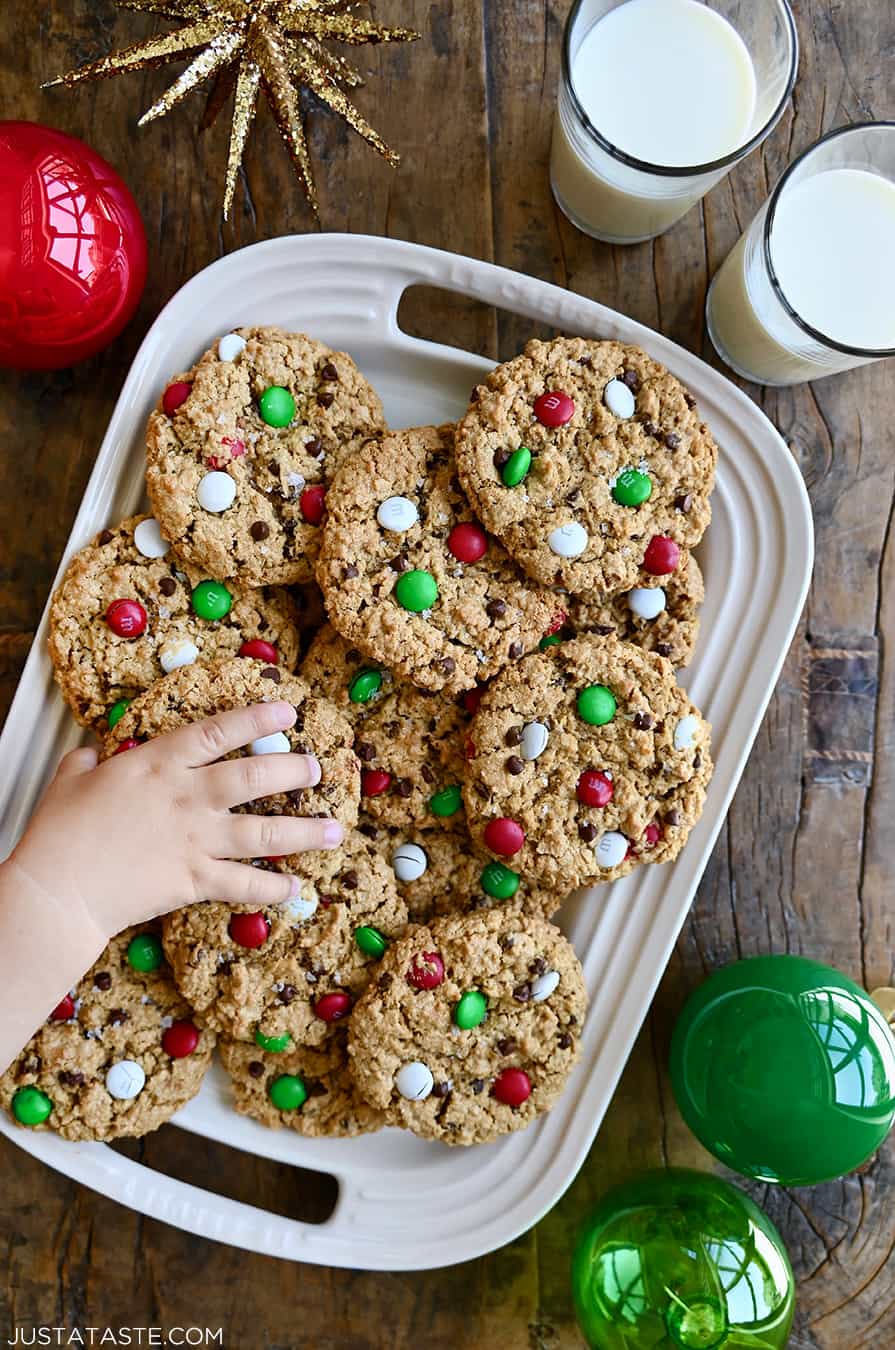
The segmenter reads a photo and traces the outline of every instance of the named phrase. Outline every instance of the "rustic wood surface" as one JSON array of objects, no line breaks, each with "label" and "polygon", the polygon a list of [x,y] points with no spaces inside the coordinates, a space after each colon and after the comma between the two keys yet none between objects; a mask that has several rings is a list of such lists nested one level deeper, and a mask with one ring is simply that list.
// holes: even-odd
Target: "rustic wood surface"
[{"label": "rustic wood surface", "polygon": [[[0,1291],[0,1328],[219,1325],[231,1350],[402,1350],[419,1345],[517,1350],[568,1350],[582,1345],[570,1309],[568,1263],[573,1232],[596,1195],[636,1169],[668,1162],[711,1166],[674,1110],[665,1069],[670,1031],[684,997],[712,968],[739,955],[794,951],[834,963],[868,987],[893,981],[890,932],[895,912],[895,661],[895,541],[891,532],[894,464],[892,429],[893,367],[889,363],[783,393],[746,386],[785,436],[810,486],[817,528],[817,566],[807,611],[692,913],[589,1160],[562,1202],[534,1230],[490,1257],[437,1273],[381,1275],[292,1266],[203,1241],[134,1214],[62,1178],[1,1141],[0,1230],[8,1258]],[[771,138],[664,238],[626,250],[594,244],[562,220],[548,193],[547,154],[561,31],[569,0],[380,0],[377,18],[414,24],[424,36],[415,46],[360,53],[371,79],[359,102],[404,159],[393,173],[334,118],[315,106],[309,115],[325,229],[388,234],[496,261],[613,305],[717,362],[704,337],[703,305],[707,282],[790,158],[834,124],[895,116],[895,12],[889,0],[796,0],[802,65],[794,103]],[[152,31],[153,21],[103,0],[6,0],[0,26],[3,115],[42,120],[85,138],[125,173],[141,205],[150,241],[152,271],[138,317],[114,347],[76,370],[48,375],[0,375],[0,689],[7,704],[122,379],[145,329],[169,296],[195,271],[231,248],[266,237],[315,229],[270,120],[263,115],[251,139],[232,224],[219,222],[226,128],[196,134],[197,103],[139,132],[134,121],[163,87],[164,73],[139,74],[71,92],[38,90],[53,74]],[[798,1277],[799,1307],[792,1345],[802,1350],[881,1350],[895,1340],[895,1148],[889,1143],[864,1174],[811,1190],[752,1189],[787,1239]],[[149,1163],[208,1186],[237,1173],[238,1194],[314,1218],[327,1188],[285,1169],[213,1149],[170,1127],[133,1148]],[[510,355],[532,332],[529,324],[438,294],[411,297],[403,317],[410,329],[496,357]]]}]

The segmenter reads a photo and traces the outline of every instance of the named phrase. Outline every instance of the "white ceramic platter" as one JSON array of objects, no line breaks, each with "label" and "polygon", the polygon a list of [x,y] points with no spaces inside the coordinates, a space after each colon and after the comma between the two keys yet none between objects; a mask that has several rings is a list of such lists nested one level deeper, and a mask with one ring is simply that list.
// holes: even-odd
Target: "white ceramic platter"
[{"label": "white ceramic platter", "polygon": [[[69,1143],[48,1133],[30,1133],[1,1117],[0,1129],[24,1149],[74,1179],[143,1213],[203,1236],[288,1259],[367,1269],[424,1269],[467,1260],[506,1243],[540,1219],[569,1185],[594,1138],[691,902],[766,707],[802,608],[812,565],[812,525],[807,495],[793,460],[776,430],[745,395],[691,353],[607,308],[553,286],[485,263],[393,240],[353,235],[324,234],[281,238],[229,255],[198,274],[177,293],[149,330],[121,392],[61,564],[105,525],[138,509],[142,498],[143,426],[169,375],[187,367],[222,334],[240,325],[273,324],[305,331],[351,353],[382,395],[391,425],[437,423],[457,417],[489,363],[476,355],[412,338],[397,326],[398,303],[408,285],[439,286],[570,332],[640,343],[691,388],[721,448],[712,524],[700,552],[707,585],[701,641],[686,684],[712,723],[715,769],[705,812],[675,864],[642,868],[620,883],[588,892],[567,903],[561,919],[583,962],[591,1000],[580,1065],[553,1113],[532,1127],[492,1145],[452,1150],[394,1130],[352,1140],[313,1140],[266,1129],[231,1110],[225,1077],[217,1067],[175,1122],[189,1131],[249,1152],[335,1175],[339,1186],[338,1204],[328,1221],[316,1226],[220,1197],[150,1170],[101,1144]],[[44,615],[0,742],[0,857],[12,847],[57,759],[80,738],[52,683]]]}]

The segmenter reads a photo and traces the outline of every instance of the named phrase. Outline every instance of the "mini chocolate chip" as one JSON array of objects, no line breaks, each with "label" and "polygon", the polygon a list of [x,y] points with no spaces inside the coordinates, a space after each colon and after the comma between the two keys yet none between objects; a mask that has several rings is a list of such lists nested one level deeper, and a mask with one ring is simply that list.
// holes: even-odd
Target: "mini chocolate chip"
[{"label": "mini chocolate chip", "polygon": [[592,367],[593,362],[591,356],[585,356],[578,359],[578,363],[582,366],[589,368]]},{"label": "mini chocolate chip", "polygon": [[162,595],[169,597],[175,593],[176,589],[176,582],[173,577],[162,577],[159,582],[159,589]]},{"label": "mini chocolate chip", "polygon": [[683,495],[679,495],[675,500],[674,504],[676,509],[684,514],[688,514],[692,507],[692,497],[690,493]]},{"label": "mini chocolate chip", "polygon": [[279,1001],[288,1006],[294,999],[297,992],[294,986],[287,984],[279,992]]},{"label": "mini chocolate chip", "polygon": [[515,944],[515,937],[512,935],[502,937],[498,942],[502,949],[507,950],[511,949]]},{"label": "mini chocolate chip", "polygon": [[509,659],[518,659],[523,655],[524,649],[523,643],[519,641],[515,641],[509,645],[508,653]]},{"label": "mini chocolate chip", "polygon": [[450,1086],[447,1081],[443,1081],[434,1084],[431,1090],[432,1095],[439,1098],[444,1097],[450,1092]]},{"label": "mini chocolate chip", "polygon": [[389,990],[393,982],[393,977],[390,973],[386,972],[378,978],[378,988],[383,991]]},{"label": "mini chocolate chip", "polygon": [[513,747],[519,745],[523,738],[523,727],[520,725],[512,725],[506,732],[504,738],[504,743],[508,746]]},{"label": "mini chocolate chip", "polygon": [[391,560],[389,565],[393,571],[400,573],[405,572],[409,567],[409,562],[405,554],[398,554]]},{"label": "mini chocolate chip", "polygon": [[643,713],[637,712],[633,718],[633,724],[636,729],[641,730],[649,730],[653,725],[653,717],[648,713]]},{"label": "mini chocolate chip", "polygon": [[650,437],[657,438],[659,433],[659,427],[655,422],[647,418],[642,423],[643,429],[645,434]]},{"label": "mini chocolate chip", "polygon": [[319,438],[315,438],[304,443],[304,448],[311,457],[316,457],[323,448],[323,441]]},{"label": "mini chocolate chip", "polygon": [[664,642],[656,643],[656,651],[659,655],[667,658],[671,655],[672,649],[671,644]]},{"label": "mini chocolate chip", "polygon": [[421,767],[421,774],[425,781],[430,785],[435,782],[435,775],[431,768],[424,763]]},{"label": "mini chocolate chip", "polygon": [[678,826],[680,823],[680,814],[677,809],[673,809],[665,814],[664,819],[664,823],[668,826],[673,828]]},{"label": "mini chocolate chip", "polygon": [[83,1072],[63,1070],[58,1073],[58,1081],[65,1086],[81,1086],[85,1081],[85,1076]]},{"label": "mini chocolate chip", "polygon": [[259,542],[269,537],[270,531],[267,523],[259,520],[254,522],[250,527],[250,534],[253,539]]},{"label": "mini chocolate chip", "polygon": [[639,391],[640,385],[640,379],[636,371],[632,369],[627,369],[623,371],[621,378],[623,383],[635,394]]},{"label": "mini chocolate chip", "polygon": [[104,529],[100,534],[98,538],[98,544],[101,546],[105,545],[112,541],[114,535],[110,530]]},{"label": "mini chocolate chip", "polygon": [[498,1041],[497,1046],[498,1051],[503,1057],[514,1053],[518,1048],[516,1040],[511,1037],[506,1037]]},{"label": "mini chocolate chip", "polygon": [[477,1095],[483,1091],[485,1085],[484,1080],[477,1078],[472,1081],[470,1086],[473,1093]]},{"label": "mini chocolate chip", "polygon": [[353,579],[359,577],[359,570],[355,564],[350,564],[343,569],[343,579]]},{"label": "mini chocolate chip", "polygon": [[513,991],[513,999],[522,1003],[528,1002],[531,997],[531,989],[530,984],[526,982],[517,987]]},{"label": "mini chocolate chip", "polygon": [[129,1019],[129,1014],[126,1009],[117,1008],[110,1011],[108,1018],[108,1023],[113,1026],[120,1025]]},{"label": "mini chocolate chip", "polygon": [[504,448],[496,450],[493,456],[493,460],[494,466],[498,469],[503,468],[510,459],[511,452]]},{"label": "mini chocolate chip", "polygon": [[334,401],[334,394],[327,391],[320,391],[317,396],[317,401],[318,405],[324,408],[329,408]]},{"label": "mini chocolate chip", "polygon": [[378,830],[374,825],[365,822],[358,825],[358,831],[371,840],[377,839],[378,835]]},{"label": "mini chocolate chip", "polygon": [[232,973],[232,963],[229,959],[225,959],[217,968],[218,974],[229,977]]},{"label": "mini chocolate chip", "polygon": [[281,674],[277,667],[269,666],[263,669],[260,674],[261,678],[268,680],[276,684],[280,683],[281,679]]},{"label": "mini chocolate chip", "polygon": [[567,502],[572,503],[576,501],[580,495],[581,488],[576,486],[566,494],[565,499]]},{"label": "mini chocolate chip", "polygon": [[360,742],[355,745],[355,752],[361,760],[368,762],[374,759],[376,754],[375,746],[368,742]]},{"label": "mini chocolate chip", "polygon": [[517,756],[509,756],[505,762],[505,768],[510,774],[515,776],[520,774],[524,771],[525,765],[524,761]]},{"label": "mini chocolate chip", "polygon": [[257,1079],[260,1078],[264,1075],[264,1066],[262,1062],[256,1060],[250,1062],[247,1066],[247,1071],[250,1077]]},{"label": "mini chocolate chip", "polygon": [[688,391],[684,389],[684,399],[686,404],[689,409],[693,409],[696,405],[696,401],[693,395]]},{"label": "mini chocolate chip", "polygon": [[616,628],[612,625],[595,625],[592,631],[599,636],[607,636],[613,634]]},{"label": "mini chocolate chip", "polygon": [[586,843],[591,843],[596,838],[597,830],[595,826],[590,821],[581,821],[578,826],[578,833],[580,838]]},{"label": "mini chocolate chip", "polygon": [[412,785],[408,779],[399,779],[395,781],[395,790],[399,797],[406,800],[412,795]]},{"label": "mini chocolate chip", "polygon": [[559,1036],[558,1044],[561,1049],[567,1049],[571,1047],[573,1042],[573,1038],[566,1031]]},{"label": "mini chocolate chip", "polygon": [[95,988],[102,991],[106,991],[111,987],[112,979],[110,974],[104,970],[96,974],[94,978],[94,984]]},{"label": "mini chocolate chip", "polygon": [[506,612],[507,606],[504,600],[498,598],[488,602],[486,609],[486,613],[490,618],[495,619],[502,617]]},{"label": "mini chocolate chip", "polygon": [[545,973],[547,966],[545,959],[542,957],[538,957],[529,966],[529,972],[534,975],[541,975]]},{"label": "mini chocolate chip", "polygon": [[701,754],[698,750],[693,759],[693,766],[694,770],[698,770],[701,766]]},{"label": "mini chocolate chip", "polygon": [[680,446],[681,438],[679,434],[672,432],[664,435],[664,443],[669,450],[674,450]]},{"label": "mini chocolate chip", "polygon": [[455,659],[449,656],[442,659],[441,664],[442,669],[445,674],[450,674],[454,672],[456,665]]},{"label": "mini chocolate chip", "polygon": [[350,889],[356,889],[359,884],[359,877],[357,872],[353,869],[341,875],[341,881],[344,886]]},{"label": "mini chocolate chip", "polygon": [[267,467],[269,472],[274,475],[279,475],[279,465],[276,459],[271,459],[267,461]]},{"label": "mini chocolate chip", "polygon": [[328,361],[322,368],[320,372],[320,378],[327,381],[339,381],[339,373],[335,365]]}]

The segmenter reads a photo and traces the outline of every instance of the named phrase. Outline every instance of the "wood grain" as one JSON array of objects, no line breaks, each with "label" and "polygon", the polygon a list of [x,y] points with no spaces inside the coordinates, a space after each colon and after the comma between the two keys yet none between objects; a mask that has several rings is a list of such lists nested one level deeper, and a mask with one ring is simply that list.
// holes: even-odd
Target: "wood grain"
[{"label": "wood grain", "polygon": [[[810,486],[817,529],[817,565],[806,614],[694,907],[590,1158],[564,1199],[533,1231],[490,1257],[439,1273],[376,1275],[293,1266],[201,1241],[123,1209],[50,1172],[4,1141],[0,1230],[7,1252],[6,1280],[0,1287],[0,1326],[220,1325],[232,1350],[406,1350],[419,1345],[507,1350],[569,1350],[582,1344],[569,1309],[568,1260],[575,1227],[606,1186],[645,1166],[669,1162],[713,1166],[683,1125],[671,1099],[665,1067],[671,1027],[687,992],[723,961],[762,951],[799,952],[834,963],[870,988],[895,979],[892,953],[895,784],[895,562],[891,363],[786,392],[747,387],[785,436]],[[380,0],[375,17],[418,27],[421,43],[360,54],[371,80],[358,101],[404,161],[394,173],[323,109],[309,111],[324,228],[388,234],[497,261],[593,297],[659,329],[718,365],[705,336],[702,308],[709,279],[790,158],[828,128],[848,121],[895,116],[895,10],[878,0],[797,0],[801,74],[793,105],[769,140],[663,239],[626,250],[597,245],[570,227],[552,203],[546,178],[549,134],[566,0]],[[125,172],[138,198],[151,242],[152,272],[137,319],[114,346],[75,371],[43,375],[0,374],[0,693],[7,706],[104,428],[130,360],[148,323],[184,279],[223,252],[264,237],[316,229],[267,116],[253,132],[231,224],[218,219],[227,128],[196,133],[197,104],[140,131],[134,122],[163,86],[165,73],[149,72],[74,91],[40,93],[41,80],[152,30],[154,21],[100,0],[7,0],[0,26],[3,113],[48,122],[85,138]],[[789,1243],[799,1282],[796,1350],[881,1350],[895,1340],[895,1150],[890,1142],[862,1175],[811,1190],[752,1189]],[[138,1147],[146,1162],[202,1184],[233,1171],[263,1205],[278,1200],[311,1217],[327,1197],[316,1183],[286,1179],[275,1165],[235,1158],[168,1128]],[[401,309],[406,327],[495,357],[510,355],[534,330],[521,320],[437,293],[416,292]]]}]

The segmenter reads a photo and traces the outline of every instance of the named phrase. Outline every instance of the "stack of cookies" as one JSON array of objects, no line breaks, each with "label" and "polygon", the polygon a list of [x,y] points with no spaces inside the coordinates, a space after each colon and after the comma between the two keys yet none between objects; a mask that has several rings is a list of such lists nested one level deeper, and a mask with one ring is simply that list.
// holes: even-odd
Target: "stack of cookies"
[{"label": "stack of cookies", "polygon": [[240,809],[338,817],[347,833],[338,851],[251,861],[301,877],[300,899],[261,911],[210,901],[170,913],[162,925],[119,936],[0,1081],[0,1099],[21,1123],[87,1139],[153,1129],[197,1089],[216,1039],[239,1111],[311,1135],[350,1135],[393,1124],[454,1145],[481,1142],[526,1125],[555,1102],[576,1060],[587,1001],[579,961],[551,918],[572,888],[614,881],[640,866],[673,860],[701,812],[710,771],[709,728],[674,676],[692,657],[704,588],[693,550],[709,522],[716,447],[687,390],[639,348],[575,338],[533,343],[478,385],[458,425],[387,430],[378,396],[349,357],[307,337],[259,327],[226,334],[193,368],[170,381],[147,427],[147,485],[152,511],[108,528],[74,558],[52,602],[50,649],[60,689],[77,719],[103,736],[107,755],[223,709],[283,697],[297,707],[296,725],[245,752],[312,751],[322,766],[320,785]]}]

